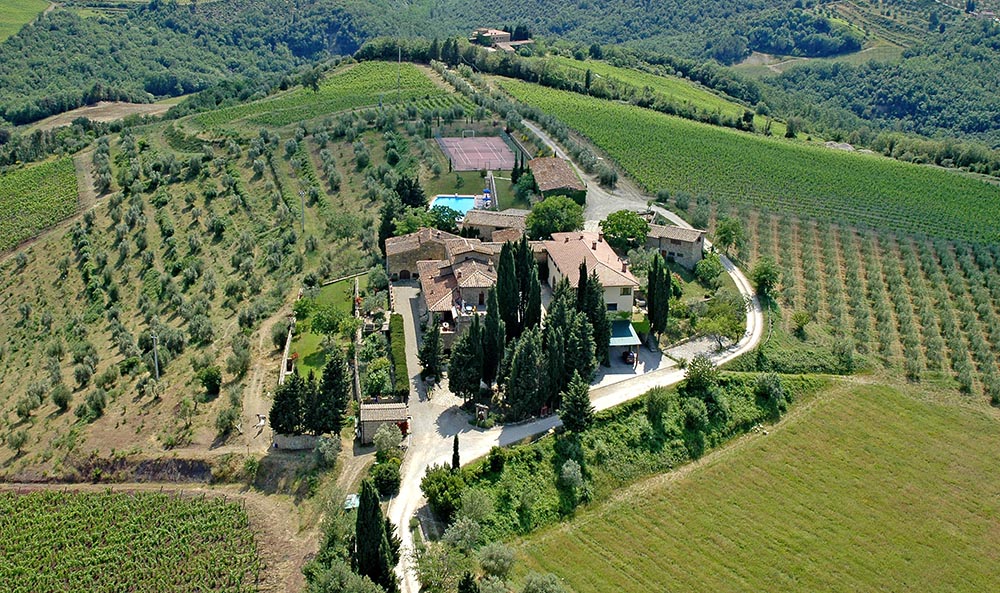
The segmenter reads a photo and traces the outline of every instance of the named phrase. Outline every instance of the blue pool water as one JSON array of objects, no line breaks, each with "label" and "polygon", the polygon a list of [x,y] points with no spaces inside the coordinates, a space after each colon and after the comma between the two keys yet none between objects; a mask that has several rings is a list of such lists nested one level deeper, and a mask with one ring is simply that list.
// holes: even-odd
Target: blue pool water
[{"label": "blue pool water", "polygon": [[463,215],[474,208],[475,200],[475,196],[456,196],[438,195],[432,201],[429,207],[442,206],[451,208],[459,212]]}]

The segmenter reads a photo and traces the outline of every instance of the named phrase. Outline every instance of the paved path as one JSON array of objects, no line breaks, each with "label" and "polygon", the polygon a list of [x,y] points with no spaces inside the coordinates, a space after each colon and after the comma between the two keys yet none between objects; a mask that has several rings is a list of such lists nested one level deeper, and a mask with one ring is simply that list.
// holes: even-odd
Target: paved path
[{"label": "paved path", "polygon": [[[395,284],[395,311],[403,315],[406,331],[407,361],[411,382],[410,412],[412,417],[412,438],[401,470],[402,478],[400,493],[389,504],[388,517],[397,525],[402,544],[402,559],[397,571],[404,593],[418,593],[420,588],[416,578],[412,536],[409,527],[409,521],[424,502],[419,483],[428,465],[451,462],[453,435],[459,434],[461,459],[464,464],[486,455],[492,447],[510,445],[545,433],[562,424],[556,415],[513,425],[506,425],[487,430],[477,428],[469,424],[467,415],[459,410],[460,400],[441,389],[430,391],[430,398],[419,377],[419,363],[416,356],[419,324],[417,317],[419,293],[416,283]],[[641,396],[651,388],[672,386],[684,379],[684,371],[672,367],[658,370],[610,385],[591,390],[591,399],[596,410],[604,410]],[[742,294],[751,300],[747,316],[747,329],[741,340],[722,351],[715,351],[707,344],[705,353],[719,366],[754,348],[762,336],[764,327],[762,311],[750,282],[728,258],[722,257],[722,263]],[[646,206],[647,200],[609,194],[594,182],[587,184],[601,193],[606,207],[620,206],[608,211],[636,205]],[[532,123],[524,123],[555,149],[556,154],[565,158],[565,152]],[[679,216],[655,205],[655,210],[680,226],[691,228]]]}]

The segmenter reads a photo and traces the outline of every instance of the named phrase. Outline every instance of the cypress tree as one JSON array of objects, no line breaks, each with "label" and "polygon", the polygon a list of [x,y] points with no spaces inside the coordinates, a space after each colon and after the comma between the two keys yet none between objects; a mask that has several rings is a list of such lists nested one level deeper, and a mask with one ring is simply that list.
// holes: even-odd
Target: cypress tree
[{"label": "cypress tree", "polygon": [[459,439],[458,434],[455,434],[453,441],[452,466],[451,467],[454,472],[460,469]]},{"label": "cypress tree", "polygon": [[537,267],[535,263],[533,255],[526,236],[522,236],[521,240],[514,245],[515,271],[518,282],[519,302],[519,318],[521,321],[521,328],[525,330],[527,326],[524,322],[525,310],[527,306],[530,283],[530,272],[534,267],[537,277]]},{"label": "cypress tree", "polygon": [[343,352],[339,347],[335,347],[330,353],[324,368],[318,391],[318,396],[313,410],[307,410],[307,420],[308,428],[316,434],[322,434],[328,432],[338,436],[344,424],[344,417],[351,395],[351,382]]},{"label": "cypress tree", "polygon": [[670,272],[659,254],[655,254],[653,262],[653,266],[650,272],[649,279],[650,288],[647,297],[647,308],[651,331],[656,334],[660,334],[665,330],[669,312],[669,303],[672,287],[672,280]]},{"label": "cypress tree", "polygon": [[565,390],[575,372],[588,381],[593,377],[597,364],[595,357],[595,339],[591,325],[584,314],[580,312],[572,312],[572,317],[566,335],[564,358],[565,362],[560,391]]},{"label": "cypress tree", "polygon": [[611,324],[607,314],[607,308],[604,298],[604,290],[595,271],[588,278],[585,310],[588,320],[592,326],[595,358],[600,363],[606,365],[610,364],[609,353],[611,334]]},{"label": "cypress tree", "polygon": [[552,406],[557,408],[560,404],[560,393],[564,387],[563,382],[563,376],[566,370],[565,356],[565,334],[562,328],[551,325],[546,327],[545,351],[547,372],[546,376],[547,386],[547,399]]},{"label": "cypress tree", "polygon": [[375,583],[382,586],[387,592],[394,592],[398,589],[394,573],[393,555],[387,534],[387,527],[382,514],[376,489],[371,479],[366,479],[362,485],[356,524],[356,541],[355,564],[357,573],[370,579]]},{"label": "cypress tree", "polygon": [[576,301],[575,306],[577,311],[584,311],[587,303],[588,285],[588,272],[586,262],[581,262],[578,270],[579,274],[578,282],[576,292]]},{"label": "cypress tree", "polygon": [[537,267],[532,260],[529,275],[527,293],[527,298],[522,320],[524,329],[529,329],[540,324],[541,320],[541,290]]},{"label": "cypress tree", "polygon": [[452,392],[466,400],[475,397],[479,391],[480,382],[483,376],[484,355],[483,350],[484,341],[480,327],[478,316],[474,316],[470,329],[459,337],[453,344],[448,376],[449,388]]},{"label": "cypress tree", "polygon": [[546,370],[542,351],[541,336],[538,328],[533,328],[523,334],[516,344],[510,364],[510,374],[506,381],[505,397],[514,419],[521,419],[539,411],[546,399],[547,383],[544,377]]},{"label": "cypress tree", "polygon": [[320,395],[318,382],[317,382],[314,371],[310,369],[304,383],[302,393],[302,430],[305,432],[310,432],[314,434],[321,434],[316,432],[313,427],[319,423],[318,411]]},{"label": "cypress tree", "polygon": [[518,315],[520,298],[512,244],[508,241],[502,247],[497,270],[498,278],[496,288],[500,317],[504,322],[506,330],[506,337],[508,341],[516,338],[521,334]]},{"label": "cypress tree", "polygon": [[274,398],[269,415],[269,422],[274,431],[279,434],[301,434],[303,419],[303,403],[302,399],[304,388],[304,382],[297,372],[293,372],[282,385],[279,385],[275,391]]},{"label": "cypress tree", "polygon": [[482,334],[482,378],[487,385],[491,385],[497,376],[497,371],[504,354],[505,336],[505,325],[499,314],[498,306],[497,291],[493,290],[489,294],[484,328]]},{"label": "cypress tree", "polygon": [[559,414],[567,430],[576,433],[581,433],[593,422],[594,410],[590,400],[588,383],[581,378],[579,374],[574,372],[569,385],[562,399],[562,407]]},{"label": "cypress tree", "polygon": [[422,345],[418,354],[419,361],[423,368],[422,372],[422,376],[427,377],[439,377],[441,370],[441,358],[442,354],[440,334],[440,326],[437,318],[432,316],[432,326],[429,331],[425,333]]},{"label": "cypress tree", "polygon": [[432,42],[429,48],[428,53],[428,59],[432,60],[441,61],[441,50],[439,40],[435,37]]}]

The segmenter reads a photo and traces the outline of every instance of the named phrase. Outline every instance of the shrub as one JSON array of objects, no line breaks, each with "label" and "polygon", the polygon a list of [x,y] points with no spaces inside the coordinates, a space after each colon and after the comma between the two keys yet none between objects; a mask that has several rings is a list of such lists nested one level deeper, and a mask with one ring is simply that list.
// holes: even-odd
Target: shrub
[{"label": "shrub", "polygon": [[758,376],[754,389],[755,394],[764,409],[768,410],[772,418],[776,418],[786,411],[789,401],[789,396],[787,391],[782,383],[780,376],[774,373],[765,373]]},{"label": "shrub", "polygon": [[394,458],[375,464],[372,468],[371,475],[380,494],[382,497],[395,495],[399,490],[401,480],[400,471],[400,460]]},{"label": "shrub", "polygon": [[338,439],[323,436],[318,439],[314,452],[315,452],[317,465],[321,469],[328,469],[334,467],[341,450],[341,445]]},{"label": "shrub", "polygon": [[285,345],[288,331],[291,326],[291,322],[287,319],[281,319],[272,325],[271,332],[271,338],[275,349],[283,349]]},{"label": "shrub", "polygon": [[516,554],[513,548],[501,542],[493,542],[483,547],[478,554],[480,566],[486,574],[501,579],[505,579],[508,575],[513,567],[516,560]]},{"label": "shrub", "polygon": [[465,482],[462,472],[456,472],[451,470],[450,466],[444,465],[435,465],[428,468],[427,472],[421,482],[421,488],[427,498],[432,511],[442,520],[449,522],[460,504],[462,494],[465,488]]},{"label": "shrub", "polygon": [[545,574],[533,573],[528,573],[525,579],[522,593],[565,593],[566,590],[561,583],[560,579],[556,575],[549,573]]},{"label": "shrub", "polygon": [[221,369],[217,366],[212,366],[202,369],[198,376],[201,383],[207,394],[212,395],[218,395],[221,387],[222,379],[222,374]]},{"label": "shrub", "polygon": [[397,451],[402,441],[402,434],[400,428],[395,424],[390,422],[381,425],[376,431],[373,437],[373,441],[377,450],[376,457],[380,462],[393,457],[393,453]]},{"label": "shrub", "polygon": [[239,410],[232,407],[226,407],[217,414],[215,425],[219,436],[226,436],[232,431],[239,419]]},{"label": "shrub", "polygon": [[50,397],[53,404],[62,412],[67,410],[71,401],[72,397],[70,389],[64,383],[58,383],[52,390]]}]

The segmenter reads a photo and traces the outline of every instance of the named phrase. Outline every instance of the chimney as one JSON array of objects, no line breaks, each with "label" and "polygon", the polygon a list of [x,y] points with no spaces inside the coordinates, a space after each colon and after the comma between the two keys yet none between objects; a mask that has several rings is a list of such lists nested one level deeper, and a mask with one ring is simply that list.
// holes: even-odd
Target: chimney
[{"label": "chimney", "polygon": [[604,234],[602,231],[598,236],[598,242],[603,242],[604,238]]},{"label": "chimney", "polygon": [[597,249],[597,241],[593,241],[592,244],[592,250],[596,251]]},{"label": "chimney", "polygon": [[622,262],[622,272],[625,273],[628,271],[627,268],[627,263],[623,261]]},{"label": "chimney", "polygon": [[455,274],[457,279],[461,279],[462,275],[462,272],[459,270],[458,272],[457,270]]},{"label": "chimney", "polygon": [[569,239],[568,235],[567,237],[564,238],[564,243],[568,243]]}]

